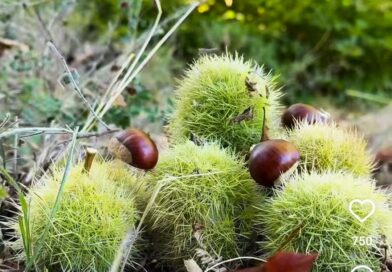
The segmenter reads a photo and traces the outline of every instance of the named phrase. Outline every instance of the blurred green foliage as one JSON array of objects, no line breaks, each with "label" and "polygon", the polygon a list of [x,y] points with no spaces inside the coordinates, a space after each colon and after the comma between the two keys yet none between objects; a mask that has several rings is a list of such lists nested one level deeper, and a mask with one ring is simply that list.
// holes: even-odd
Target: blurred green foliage
[{"label": "blurred green foliage", "polygon": [[114,31],[111,35],[112,39],[135,38],[136,36],[139,24],[146,21],[141,20],[141,13],[143,4],[141,0],[97,0],[95,1],[78,1],[75,8],[76,10],[71,18],[69,18],[71,25],[78,28],[84,34],[86,39],[95,39],[102,38],[111,31]]},{"label": "blurred green foliage", "polygon": [[114,123],[122,127],[129,127],[133,125],[132,120],[142,115],[147,117],[149,123],[155,122],[163,118],[163,115],[159,108],[158,103],[154,96],[154,92],[150,90],[146,90],[144,86],[140,82],[136,81],[132,87],[128,87],[127,91],[123,95],[125,104],[124,107],[112,107],[104,117],[105,121],[109,123]]},{"label": "blurred green foliage", "polygon": [[[364,92],[388,94],[392,93],[392,81],[390,77],[392,70],[392,38],[389,34],[392,30],[392,0],[294,0],[290,1],[272,0],[208,0],[183,24],[172,43],[176,50],[176,56],[186,62],[194,58],[199,48],[218,48],[222,50],[238,51],[248,58],[252,58],[281,75],[281,81],[287,90],[286,102],[312,100],[315,96],[328,95],[338,102],[347,102],[346,89],[356,89]],[[123,35],[122,27],[127,27],[129,32],[135,31],[137,24],[143,29],[150,25],[156,14],[152,1],[140,1],[103,0],[97,1],[81,2],[88,12],[82,14],[84,19],[101,31],[106,28],[109,21],[117,21],[120,26],[116,35]],[[189,0],[161,0],[165,16],[171,14],[191,1]],[[128,22],[134,22],[131,27]]]},{"label": "blurred green foliage", "polygon": [[[374,93],[381,92],[391,94],[392,90],[392,38],[389,34],[392,30],[392,0],[294,0],[290,1],[272,0],[209,0],[201,5],[196,13],[185,23],[177,37],[176,45],[181,56],[194,56],[197,48],[219,48],[223,50],[227,47],[231,51],[236,50],[251,58],[282,74],[281,79],[288,91],[286,98],[291,101],[306,100],[317,95],[330,95],[342,102],[346,101],[345,89],[351,88]],[[169,0],[164,4],[168,5]]]},{"label": "blurred green foliage", "polygon": [[0,186],[0,202],[4,200],[8,195],[6,190],[4,186]]},{"label": "blurred green foliage", "polygon": [[[56,97],[48,88],[44,80],[26,73],[26,71],[18,71],[17,74],[13,74],[5,69],[0,73],[0,86],[4,85],[4,89],[0,90],[0,94],[1,98],[0,103],[2,110],[0,113],[0,119],[5,118],[5,114],[9,112],[18,117],[28,124],[37,125],[41,125],[48,124],[52,121],[58,121],[72,125],[76,124],[80,124],[81,115],[79,109],[74,108],[70,111],[63,105],[63,101]],[[19,90],[13,91],[8,91],[7,83],[12,84],[10,81],[16,76],[20,76],[18,78]]]},{"label": "blurred green foliage", "polygon": [[[187,63],[197,56],[199,48],[217,48],[221,51],[236,51],[264,65],[276,74],[281,74],[280,80],[285,89],[285,102],[290,103],[299,101],[312,103],[315,98],[327,96],[342,104],[349,105],[353,100],[347,94],[352,95],[351,89],[363,94],[356,97],[379,97],[392,98],[392,34],[392,0],[293,0],[289,1],[273,0],[206,0],[184,23],[172,38],[150,62],[151,66],[144,70],[137,78],[142,83],[133,82],[131,87],[138,90],[137,94],[125,95],[126,108],[114,108],[105,116],[106,120],[123,126],[131,125],[133,119],[141,115],[155,123],[162,115],[162,111],[167,105],[174,85],[173,78],[181,76]],[[114,55],[119,54],[123,44],[140,44],[144,33],[152,24],[157,12],[153,0],[107,0],[75,1],[57,0],[50,4],[44,3],[36,6],[43,15],[47,8],[62,11],[69,7],[74,7],[70,15],[62,19],[64,31],[74,34],[80,45],[88,42],[108,45],[112,41]],[[31,56],[18,55],[12,60],[3,60],[0,66],[0,102],[4,112],[9,111],[27,121],[35,124],[46,123],[55,120],[69,124],[79,124],[89,112],[77,109],[83,104],[76,99],[64,102],[54,89],[56,82],[47,82],[38,76],[40,68],[52,65],[38,54]],[[161,0],[164,20],[179,13],[191,0]],[[14,14],[8,12],[0,14],[4,22],[12,22]],[[4,37],[18,40],[8,28],[4,27]],[[161,35],[175,20],[171,20],[160,29]],[[60,50],[73,54],[76,47],[69,50],[62,44]]]}]

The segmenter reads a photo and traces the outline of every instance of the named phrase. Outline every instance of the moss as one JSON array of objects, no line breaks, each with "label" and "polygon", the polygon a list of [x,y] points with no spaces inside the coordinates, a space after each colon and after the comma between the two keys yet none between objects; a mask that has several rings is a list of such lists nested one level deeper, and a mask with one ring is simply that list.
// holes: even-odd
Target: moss
[{"label": "moss", "polygon": [[[30,218],[33,252],[37,249],[38,244],[43,246],[37,257],[38,264],[54,270],[61,269],[68,271],[108,271],[120,245],[127,232],[133,228],[138,217],[131,192],[118,185],[125,183],[124,176],[119,176],[115,168],[120,172],[127,173],[128,185],[136,180],[133,176],[119,164],[100,162],[95,162],[89,174],[83,173],[81,164],[73,168],[65,186],[60,206],[53,219],[52,223],[49,222],[49,216],[55,200],[63,173],[63,169],[55,169],[53,176],[41,181],[30,189],[28,196],[30,211]],[[17,224],[14,225],[17,230],[17,240],[13,243],[13,247],[21,251],[23,247]],[[44,232],[48,224],[52,224],[45,236]],[[24,258],[23,253],[19,257]]]},{"label": "moss", "polygon": [[258,204],[264,197],[250,177],[247,171],[234,155],[222,149],[216,144],[206,144],[202,146],[197,146],[191,142],[187,142],[175,146],[161,155],[157,167],[146,176],[149,187],[162,186],[153,207],[148,220],[149,230],[153,234],[155,247],[160,259],[179,270],[183,260],[197,256],[197,249],[204,250],[216,258],[227,258],[240,256],[250,244],[250,240],[253,234],[253,221],[255,213],[254,205]]},{"label": "moss", "polygon": [[335,123],[329,124],[317,123],[312,125],[302,122],[297,124],[296,128],[288,131],[288,140],[296,146],[300,152],[301,156],[302,166],[310,170],[326,171],[331,170],[341,170],[348,171],[356,175],[363,176],[369,176],[373,168],[373,164],[370,156],[366,150],[366,142],[363,138],[353,131],[346,130],[338,127]]},{"label": "moss", "polygon": [[[194,137],[198,139],[217,141],[224,147],[229,147],[238,152],[248,152],[251,146],[259,141],[261,136],[264,118],[263,107],[266,107],[268,125],[273,132],[277,123],[276,119],[279,108],[277,100],[280,96],[280,92],[275,87],[274,79],[270,74],[266,74],[262,68],[249,61],[244,61],[242,57],[227,54],[220,56],[204,56],[197,60],[186,72],[184,78],[180,81],[176,92],[175,109],[169,121],[169,133],[174,143]],[[250,91],[246,84],[247,78],[249,84],[253,86],[254,91]],[[268,100],[265,98],[269,92]]]},{"label": "moss", "polygon": [[[281,190],[275,190],[275,195],[259,208],[260,216],[261,233],[267,239],[260,244],[270,255],[278,250],[284,250],[308,253],[318,253],[319,255],[314,271],[327,271],[342,272],[350,271],[354,267],[361,264],[366,264],[376,271],[380,264],[373,252],[378,252],[376,241],[379,241],[381,235],[386,235],[390,244],[392,237],[392,210],[387,207],[388,195],[376,190],[374,184],[369,180],[355,177],[348,173],[312,173],[301,175],[296,175],[287,181]],[[376,212],[363,223],[353,217],[349,210],[349,203],[356,199],[368,199],[374,202],[376,206]],[[355,237],[372,237],[373,246],[355,244]],[[368,214],[370,208],[366,206],[354,206],[355,212],[363,217]]]}]

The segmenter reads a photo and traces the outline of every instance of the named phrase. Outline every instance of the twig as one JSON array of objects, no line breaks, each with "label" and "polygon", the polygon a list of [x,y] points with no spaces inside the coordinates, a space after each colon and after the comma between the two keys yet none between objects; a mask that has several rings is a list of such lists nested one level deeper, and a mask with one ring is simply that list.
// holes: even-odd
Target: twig
[{"label": "twig", "polygon": [[250,257],[244,256],[246,257],[239,257],[226,260],[216,264],[213,266],[205,270],[204,272],[212,271],[215,268],[225,263],[231,262],[233,261],[245,259],[251,260],[255,260],[266,263],[266,260],[260,258],[254,257]]},{"label": "twig", "polygon": [[[17,165],[18,161],[18,143],[19,141],[18,134],[15,134],[14,137],[14,162],[14,179],[17,180],[18,173],[18,169]],[[15,128],[18,128],[18,119],[19,118],[15,117]]]},{"label": "twig", "polygon": [[59,133],[68,134],[72,134],[73,132],[74,131],[64,128],[56,128],[38,127],[34,127],[32,128],[20,128],[10,129],[0,133],[0,139],[6,138],[15,135],[17,135],[25,133],[34,133],[38,132],[43,133],[57,134]]},{"label": "twig", "polygon": [[4,127],[9,121],[11,116],[11,115],[10,113],[6,113],[6,116],[5,117],[0,124],[0,128]]},{"label": "twig", "polygon": [[[148,62],[158,50],[191,13],[201,3],[192,3],[188,9],[181,17],[170,29],[158,42],[143,60],[135,69],[134,72],[128,69],[125,77],[120,82],[115,90],[108,89],[109,97],[108,101],[102,99],[97,111],[100,112],[97,114],[101,117],[110,109],[113,103],[117,98],[131,82],[136,76],[145,66]],[[90,129],[92,124],[92,120],[88,120],[85,125],[82,131]],[[150,37],[155,31],[154,26],[147,40],[151,39]],[[159,4],[156,5],[160,8],[160,2],[159,0],[154,1]],[[117,82],[114,82],[111,86],[115,86]],[[156,21],[160,18],[159,12]],[[120,72],[124,71],[122,69]],[[118,78],[120,74],[119,72]]]},{"label": "twig", "polygon": [[49,47],[61,61],[67,73],[71,80],[71,82],[73,86],[73,90],[79,95],[83,102],[88,108],[93,115],[106,129],[110,130],[110,129],[106,124],[96,113],[87,100],[84,96],[74,78],[65,59],[54,44],[54,43],[50,41],[47,43]]},{"label": "twig", "polygon": [[[129,83],[125,84],[128,78],[130,78],[134,69],[142,55],[145,51],[147,47],[159,24],[162,15],[162,11],[161,7],[160,0],[154,0],[157,7],[158,11],[154,24],[141,48],[133,61],[128,68],[128,65],[128,64],[123,68],[127,67],[126,74],[122,77],[120,82],[115,90],[112,95],[108,96],[109,98],[107,102],[103,100],[102,101],[100,109],[103,109],[98,113],[102,116],[109,110],[112,105],[113,101],[118,97]],[[109,88],[107,93],[111,93],[111,87],[115,86],[114,81]],[[126,70],[121,69],[118,75],[123,74],[121,73]],[[130,59],[127,60],[130,61]]]},{"label": "twig", "polygon": [[52,208],[49,215],[49,220],[50,224],[47,224],[41,235],[37,241],[36,250],[34,255],[30,261],[26,265],[26,271],[28,271],[34,263],[36,258],[40,254],[45,241],[45,238],[49,230],[53,226],[53,221],[52,221],[60,206],[61,200],[64,190],[65,183],[66,183],[70,174],[73,161],[74,153],[75,148],[77,139],[76,138],[79,130],[78,126],[73,132],[73,136],[72,141],[70,147],[69,154],[67,159],[63,176]]},{"label": "twig", "polygon": [[174,32],[183,22],[193,11],[194,9],[200,5],[200,3],[193,3],[186,12],[174,25],[154,47],[149,53],[146,57],[127,80],[123,86],[125,87],[130,84],[134,77],[139,73],[158,50]]},{"label": "twig", "polygon": [[[161,29],[167,25],[172,21],[179,17],[179,14],[183,14],[187,8],[188,7],[184,7],[179,9],[174,13],[166,18],[159,24],[158,29]],[[132,45],[128,47],[131,48],[139,48],[143,43],[140,41],[144,41],[147,36],[148,36],[149,32],[150,31],[146,31],[141,34],[141,36],[133,43],[129,43]],[[109,63],[104,64],[95,72],[98,73],[108,73],[104,71],[106,71],[112,67],[113,63],[111,62]],[[91,77],[87,77],[80,85],[81,85],[81,87],[85,86],[92,81],[103,86],[105,86],[101,83],[99,83]],[[124,65],[126,62],[120,67],[120,72],[118,72],[117,76],[122,76],[125,74],[121,71],[124,70],[129,65],[130,61],[129,60],[128,65]],[[113,79],[112,80],[108,88],[107,86],[106,88],[107,90],[111,90],[113,86],[110,86],[117,82],[118,77],[117,77]],[[115,61],[113,62],[119,62],[120,58],[124,57],[123,56],[122,54],[121,56],[117,57]],[[161,33],[158,31],[156,31],[153,36],[154,37],[159,35]],[[106,98],[108,94],[106,93],[102,98]],[[133,59],[134,55],[131,55]],[[96,109],[97,113],[98,109]]]},{"label": "twig", "polygon": [[[50,31],[47,27],[40,14],[37,7],[33,7],[33,12],[39,23],[43,31],[46,36],[46,40],[54,43],[54,39],[53,36]],[[22,6],[26,9],[28,8],[27,5]]]},{"label": "twig", "polygon": [[104,136],[110,134],[117,133],[115,132],[121,131],[118,129],[113,129],[111,130],[102,132],[92,133],[79,133],[77,137],[79,139],[86,138],[97,137]]},{"label": "twig", "polygon": [[3,167],[4,168],[6,169],[6,157],[4,147],[4,143],[2,138],[0,138],[0,155],[2,159]]},{"label": "twig", "polygon": [[86,153],[85,161],[84,166],[84,172],[89,173],[90,170],[94,159],[98,151],[96,150],[98,149],[91,148],[87,148]]},{"label": "twig", "polygon": [[131,74],[134,70],[143,53],[144,53],[149,43],[157,29],[162,15],[162,10],[160,0],[154,0],[155,3],[158,11],[154,24],[146,39],[138,53],[132,63],[124,77],[121,81],[119,85],[119,89],[123,90],[128,84],[124,84],[130,76]]},{"label": "twig", "polygon": [[71,4],[70,3],[74,4],[76,2],[73,0],[69,1],[62,1],[61,6],[61,7],[57,13],[53,16],[52,15],[52,19],[49,23],[47,27],[49,31],[51,29],[55,22],[57,22],[61,20],[61,18],[64,18],[66,14],[67,10],[67,5]]}]

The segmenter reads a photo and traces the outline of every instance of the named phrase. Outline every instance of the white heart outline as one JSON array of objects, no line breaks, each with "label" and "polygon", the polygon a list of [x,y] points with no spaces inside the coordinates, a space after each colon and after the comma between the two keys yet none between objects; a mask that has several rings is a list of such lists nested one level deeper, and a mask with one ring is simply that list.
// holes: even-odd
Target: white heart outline
[{"label": "white heart outline", "polygon": [[[358,220],[362,223],[363,223],[370,217],[375,213],[376,207],[375,203],[371,200],[367,199],[364,200],[356,199],[352,201],[351,201],[349,205],[349,209],[352,215]],[[372,210],[370,211],[368,215],[363,218],[357,215],[352,209],[352,208],[355,203],[358,203],[362,206],[367,203],[368,203],[372,206]]]},{"label": "white heart outline", "polygon": [[375,272],[367,266],[363,265],[359,265],[361,266],[354,267],[354,269],[350,272],[354,272],[358,270],[359,269],[366,269],[370,272]]}]

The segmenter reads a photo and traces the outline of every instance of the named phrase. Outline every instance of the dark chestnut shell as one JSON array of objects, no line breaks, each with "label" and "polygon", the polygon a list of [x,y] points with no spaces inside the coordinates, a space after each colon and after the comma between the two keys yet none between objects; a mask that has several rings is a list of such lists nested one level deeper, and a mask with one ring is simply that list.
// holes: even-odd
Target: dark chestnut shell
[{"label": "dark chestnut shell", "polygon": [[112,139],[109,144],[109,151],[117,157],[121,159],[125,162],[137,168],[148,170],[154,168],[158,161],[159,152],[155,143],[148,134],[138,129],[128,129],[119,133],[114,137]]},{"label": "dark chestnut shell", "polygon": [[374,161],[373,177],[376,179],[376,183],[378,186],[382,186],[389,187],[392,185],[392,147],[388,147],[386,148],[380,149],[376,154]]},{"label": "dark chestnut shell", "polygon": [[252,177],[257,183],[267,187],[272,187],[276,181],[280,176],[291,168],[300,160],[300,156],[299,152],[293,144],[284,140],[275,139],[265,141],[258,144],[251,151],[249,159],[249,170]]},{"label": "dark chestnut shell", "polygon": [[296,122],[305,120],[307,123],[312,124],[318,122],[325,122],[329,120],[329,114],[325,112],[319,110],[310,105],[299,103],[290,106],[283,114],[281,120],[283,126],[290,129],[295,126]]}]

